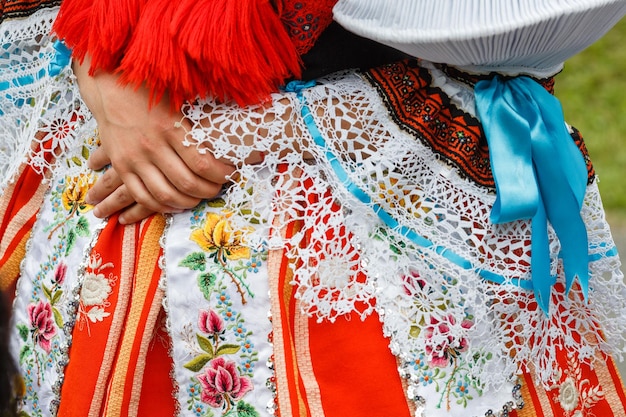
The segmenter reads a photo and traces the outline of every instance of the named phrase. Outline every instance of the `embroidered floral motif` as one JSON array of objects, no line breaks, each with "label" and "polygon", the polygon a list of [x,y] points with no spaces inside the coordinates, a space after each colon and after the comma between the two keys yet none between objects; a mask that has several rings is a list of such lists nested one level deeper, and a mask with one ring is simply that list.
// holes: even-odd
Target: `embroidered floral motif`
[{"label": "embroidered floral motif", "polygon": [[213,407],[225,407],[225,413],[228,414],[232,406],[248,392],[252,389],[252,384],[249,378],[240,375],[235,363],[231,361],[226,361],[222,356],[210,361],[204,373],[197,377],[202,388],[201,399],[204,403],[208,404]]},{"label": "embroidered floral motif", "polygon": [[556,404],[560,405],[564,417],[581,417],[587,414],[588,410],[592,409],[595,404],[604,399],[605,396],[601,386],[592,384],[590,380],[584,377],[583,371],[580,362],[576,360],[573,354],[569,353],[567,360],[567,369],[563,370],[559,370],[559,375],[560,383],[550,387],[550,392]]},{"label": "embroidered floral motif", "polygon": [[[190,254],[182,261],[181,265],[201,272],[198,278],[201,290],[205,293],[205,297],[208,298],[216,279],[216,273],[223,273],[230,277],[242,299],[242,303],[246,304],[246,295],[253,296],[245,282],[248,266],[241,261],[251,259],[251,249],[244,244],[245,237],[249,230],[241,229],[235,230],[228,219],[233,215],[230,211],[220,214],[208,212],[202,224],[193,230],[190,237],[203,251]],[[233,261],[240,261],[233,265]]]},{"label": "embroidered floral motif", "polygon": [[228,220],[232,213],[227,213],[223,215],[212,213],[208,213],[205,220],[204,227],[194,230],[190,238],[200,246],[205,251],[209,253],[217,253],[216,258],[235,260],[250,257],[250,249],[242,244],[243,232],[239,230],[233,230],[231,225]]},{"label": "embroidered floral motif", "polygon": [[188,400],[188,409],[198,416],[239,416],[254,417],[260,415],[252,406],[244,401],[245,395],[254,389],[252,379],[259,355],[252,341],[252,332],[247,329],[244,316],[230,294],[233,283],[242,305],[247,304],[247,297],[255,297],[247,284],[248,274],[256,274],[267,257],[267,251],[255,251],[246,244],[246,236],[251,230],[244,228],[237,229],[231,222],[232,212],[212,212],[220,207],[219,200],[201,206],[192,213],[189,239],[200,247],[202,251],[192,252],[182,259],[178,265],[198,272],[197,286],[210,307],[199,310],[196,325],[188,323],[185,338],[192,358],[183,366],[194,374],[187,388]]},{"label": "embroidered floral motif", "polygon": [[[409,363],[406,369],[417,384],[424,386],[434,385],[435,391],[441,394],[436,407],[450,410],[452,401],[466,409],[475,396],[483,396],[482,382],[471,376],[471,371],[474,366],[483,365],[493,357],[489,354],[475,354],[468,359],[466,353],[470,347],[469,337],[462,336],[474,326],[473,316],[467,314],[463,317],[458,318],[451,314],[446,314],[450,301],[445,298],[446,291],[445,287],[439,292],[433,291],[426,282],[415,273],[404,276],[405,293],[413,297],[415,305],[420,313],[414,319],[409,335],[413,338],[424,337],[424,352],[413,352],[414,359]],[[450,279],[449,285],[455,285],[455,280]]]},{"label": "embroidered floral motif", "polygon": [[85,198],[86,194],[97,178],[94,174],[80,174],[77,176],[67,176],[52,193],[53,201],[53,209],[55,212],[55,221],[44,230],[49,232],[48,239],[52,239],[53,234],[66,224],[69,226],[65,235],[59,237],[67,242],[66,254],[70,252],[78,235],[84,237],[89,236],[89,226],[87,218],[81,215],[93,209],[93,206],[86,203]]},{"label": "embroidered floral motif", "polygon": [[[456,320],[451,314],[441,319],[434,317],[430,317],[430,325],[425,329],[426,334],[425,337],[427,341],[426,346],[426,353],[430,360],[429,365],[442,368],[454,363],[455,359],[459,357],[461,353],[467,351],[469,344],[467,338],[462,337],[456,338],[450,335],[451,327],[456,324]],[[467,329],[472,328],[473,322],[467,319],[463,319],[460,327]],[[442,339],[442,341],[436,342]]]},{"label": "embroidered floral motif", "polygon": [[41,301],[28,306],[28,314],[30,319],[31,333],[34,344],[39,345],[45,352],[49,354],[51,350],[51,340],[56,334],[53,317],[52,308],[51,304]]},{"label": "embroidered floral motif", "polygon": [[[85,202],[85,195],[96,179],[94,175],[81,172],[64,176],[57,179],[50,190],[49,201],[50,206],[48,224],[43,230],[47,234],[48,240],[45,244],[49,253],[47,259],[35,268],[31,280],[32,290],[28,303],[25,307],[27,319],[16,325],[22,344],[19,354],[19,362],[24,377],[25,391],[25,400],[30,406],[30,414],[34,416],[48,415],[48,411],[40,409],[39,390],[50,378],[54,379],[54,367],[64,366],[66,353],[65,340],[65,332],[75,324],[73,318],[63,317],[68,313],[65,306],[70,304],[67,298],[75,280],[68,278],[68,263],[75,247],[79,238],[89,239],[92,233],[87,214],[93,207]],[[68,167],[81,167],[90,153],[84,145],[77,155],[68,159]],[[93,286],[88,286],[80,293],[86,295]],[[90,299],[95,301],[93,293]]]},{"label": "embroidered floral motif", "polygon": [[102,322],[105,318],[111,315],[106,310],[110,305],[108,298],[112,291],[113,286],[117,280],[117,277],[111,274],[105,275],[104,270],[114,267],[112,263],[103,263],[101,256],[94,252],[90,257],[85,273],[80,292],[80,301],[77,322],[81,331],[86,324],[89,334],[90,332],[89,323]]}]

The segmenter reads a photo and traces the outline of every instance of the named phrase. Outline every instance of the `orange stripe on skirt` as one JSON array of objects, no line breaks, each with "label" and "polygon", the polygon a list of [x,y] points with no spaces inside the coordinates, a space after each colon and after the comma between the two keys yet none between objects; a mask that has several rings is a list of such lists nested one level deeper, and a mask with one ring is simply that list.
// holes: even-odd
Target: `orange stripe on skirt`
[{"label": "orange stripe on skirt", "polygon": [[[165,228],[165,219],[159,214],[146,220],[142,226],[142,234],[138,244],[137,264],[129,309],[125,324],[124,331],[113,372],[107,398],[105,415],[113,417],[124,416],[137,416],[143,381],[143,373],[148,347],[154,333],[158,315],[163,297],[163,293],[159,286],[161,271],[158,265],[161,255],[160,238]],[[169,403],[165,400],[161,405],[161,415],[169,415],[166,407]],[[154,398],[154,401],[161,401],[161,398]],[[169,410],[173,416],[174,409]]]},{"label": "orange stripe on skirt", "polygon": [[11,300],[14,295],[15,286],[20,272],[20,265],[26,251],[26,245],[45,195],[48,185],[42,183],[43,175],[36,173],[31,166],[23,166],[19,177],[12,183],[8,185],[0,199],[0,212],[2,216],[0,226],[0,290],[10,295]]},{"label": "orange stripe on skirt", "polygon": [[135,234],[136,226],[122,226],[117,223],[117,217],[112,217],[100,234],[92,253],[101,255],[103,263],[112,263],[114,269],[107,271],[118,278],[116,284],[111,287],[112,291],[108,299],[111,304],[109,312],[112,314],[90,327],[76,325],[73,331],[73,341],[70,350],[70,359],[65,371],[65,378],[62,388],[60,406],[58,414],[61,417],[72,417],[99,416],[104,402],[112,366],[116,357],[118,344],[124,326],[132,284],[134,268],[136,239]]}]

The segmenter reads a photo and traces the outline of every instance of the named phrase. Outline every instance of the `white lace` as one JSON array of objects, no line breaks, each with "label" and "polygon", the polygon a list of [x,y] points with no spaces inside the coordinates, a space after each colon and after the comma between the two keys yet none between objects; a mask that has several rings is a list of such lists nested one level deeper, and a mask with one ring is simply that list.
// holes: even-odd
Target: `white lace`
[{"label": "white lace", "polygon": [[[500,285],[483,280],[478,272],[483,269],[498,274],[506,281],[529,278],[530,222],[495,225],[488,220],[494,194],[462,177],[417,140],[394,124],[375,89],[357,75],[349,72],[329,77],[303,94],[322,136],[350,180],[340,180],[327,152],[315,143],[300,113],[303,105],[294,93],[276,94],[272,105],[237,109],[208,100],[184,107],[183,111],[194,128],[188,132],[186,144],[204,151],[211,145],[215,154],[239,164],[240,181],[228,191],[229,206],[249,214],[249,221],[261,222],[259,237],[272,235],[269,245],[274,248],[289,247],[291,256],[301,261],[293,272],[302,305],[309,314],[328,320],[355,311],[365,316],[375,308],[383,318],[385,332],[390,338],[393,352],[408,362],[438,346],[460,346],[469,340],[469,349],[460,355],[471,366],[471,373],[487,386],[499,387],[519,369],[535,369],[545,383],[554,377],[557,348],[576,350],[579,360],[590,362],[599,351],[621,352],[625,347],[626,297],[619,260],[608,251],[614,248],[596,185],[589,185],[583,212],[589,235],[592,291],[586,305],[577,287],[567,296],[554,290],[550,316],[524,306],[534,305],[534,295],[513,284]],[[472,90],[431,68],[436,84],[450,95],[453,102],[465,109],[473,109]],[[384,225],[374,209],[378,206],[391,215],[405,231],[410,230],[433,243],[427,249]],[[552,272],[564,283],[557,260],[559,244],[551,230]],[[302,229],[290,239],[281,239],[281,229],[292,221],[302,222]],[[263,163],[257,166],[241,164],[254,150],[266,153]],[[356,184],[372,201],[366,204],[347,189]],[[464,268],[449,259],[453,253],[472,265]],[[312,159],[307,160],[293,148],[304,150]]]},{"label": "white lace", "polygon": [[[0,190],[6,185],[21,164],[27,160],[40,171],[46,171],[55,165],[54,153],[68,148],[75,125],[84,121],[86,108],[81,109],[78,91],[69,67],[55,77],[50,77],[50,64],[57,57],[50,33],[51,26],[57,12],[57,8],[39,10],[28,18],[4,21],[0,34],[0,117],[10,122],[0,124]],[[43,149],[39,146],[52,138],[50,149]]]}]

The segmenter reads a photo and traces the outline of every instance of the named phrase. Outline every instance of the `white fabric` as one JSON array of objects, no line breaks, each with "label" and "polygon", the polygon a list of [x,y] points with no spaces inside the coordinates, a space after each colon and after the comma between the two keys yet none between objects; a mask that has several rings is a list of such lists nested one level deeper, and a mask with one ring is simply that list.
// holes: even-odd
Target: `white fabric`
[{"label": "white fabric", "polygon": [[[590,253],[598,256],[590,265],[593,291],[588,308],[583,306],[577,289],[568,296],[555,293],[549,319],[540,311],[516,307],[533,303],[534,295],[515,286],[486,283],[474,269],[464,270],[432,250],[421,248],[383,225],[373,209],[376,203],[401,224],[471,262],[477,268],[483,268],[509,279],[529,279],[530,223],[526,221],[494,226],[488,219],[495,195],[461,176],[413,136],[394,123],[375,89],[354,73],[334,76],[303,94],[318,127],[349,178],[372,198],[372,204],[361,203],[337,177],[323,148],[316,147],[300,113],[302,106],[294,94],[276,95],[273,105],[236,109],[207,100],[183,109],[194,128],[188,135],[187,144],[199,147],[212,146],[217,156],[229,157],[237,164],[256,149],[266,153],[263,166],[275,173],[280,162],[286,164],[285,172],[270,179],[260,175],[258,167],[243,165],[239,170],[242,180],[227,192],[228,205],[254,218],[264,236],[274,236],[268,243],[271,248],[290,247],[292,257],[303,261],[293,273],[303,308],[323,321],[354,311],[367,315],[375,306],[383,318],[385,332],[391,339],[391,350],[408,364],[434,344],[469,340],[472,347],[461,356],[467,361],[490,357],[487,365],[471,367],[470,372],[489,388],[503,386],[518,367],[534,366],[544,382],[554,378],[556,351],[562,345],[575,350],[581,361],[591,361],[598,350],[620,351],[625,347],[626,295],[618,257],[605,255],[614,246],[603,212],[596,184],[589,186],[582,215],[588,227]],[[433,83],[451,96],[452,103],[471,113],[473,104],[472,88],[450,79],[432,66]],[[280,228],[293,218],[303,222],[302,233],[287,241],[279,240]],[[573,333],[559,330],[557,325],[575,320],[585,342],[578,346]],[[446,323],[447,331],[429,340],[431,323]],[[551,234],[553,273],[557,271],[558,240]],[[295,146],[311,154],[317,163],[310,163],[292,151]],[[272,206],[280,216],[274,224],[264,223]],[[607,326],[602,336],[590,323],[593,317]],[[355,278],[360,271],[368,277],[363,283]],[[463,327],[463,319],[470,317],[473,325]],[[532,346],[524,341],[541,340]],[[301,172],[301,179],[291,174]]]},{"label": "white fabric", "polygon": [[359,35],[396,48],[413,56],[435,62],[467,67],[481,66],[483,70],[503,69],[509,72],[558,71],[565,60],[584,49],[603,35],[626,13],[626,1],[621,0],[399,0],[339,0],[334,9],[334,18],[347,29]]}]

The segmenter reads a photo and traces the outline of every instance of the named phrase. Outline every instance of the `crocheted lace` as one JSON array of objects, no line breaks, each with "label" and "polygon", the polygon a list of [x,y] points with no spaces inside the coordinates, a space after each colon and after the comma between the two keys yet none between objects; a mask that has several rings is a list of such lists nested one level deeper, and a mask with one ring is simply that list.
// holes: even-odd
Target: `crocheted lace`
[{"label": "crocheted lace", "polygon": [[[272,248],[286,247],[297,262],[293,272],[303,309],[320,320],[332,320],[354,311],[366,316],[376,309],[381,316],[394,353],[403,359],[410,377],[412,364],[426,353],[427,360],[463,361],[483,385],[499,386],[520,368],[533,369],[545,383],[553,379],[557,349],[574,350],[580,361],[591,361],[601,350],[618,352],[624,348],[626,294],[622,282],[623,277],[595,183],[589,186],[582,215],[588,227],[592,292],[586,305],[579,287],[564,295],[564,279],[558,260],[559,244],[551,230],[552,273],[558,276],[549,317],[538,310],[533,294],[516,283],[529,279],[530,224],[527,220],[494,226],[488,218],[495,197],[492,190],[475,185],[443,162],[422,143],[395,124],[374,88],[355,73],[333,75],[304,91],[302,101],[295,92],[275,95],[272,105],[236,109],[208,100],[184,106],[183,113],[194,128],[187,132],[186,144],[204,152],[210,147],[215,155],[238,163],[240,180],[227,191],[228,206],[251,222],[259,223],[257,239]],[[450,95],[453,104],[472,114],[473,96],[470,87],[450,79],[433,67],[434,84]],[[288,240],[281,238],[281,229],[291,221],[301,225],[300,233]],[[304,106],[309,109],[324,144],[300,114]],[[265,160],[258,166],[247,165],[242,162],[260,150]],[[498,278],[501,284],[484,279],[485,271]]]},{"label": "crocheted lace", "polygon": [[[56,165],[55,153],[65,151],[73,138],[70,134],[78,123],[85,121],[87,108],[82,103],[70,67],[57,62],[63,56],[56,51],[58,46],[50,35],[50,30],[58,8],[41,9],[25,19],[18,19],[3,22],[0,34],[0,116],[11,123],[0,123],[0,190],[17,170],[26,160],[43,173]],[[43,147],[44,142],[49,144]]]}]

